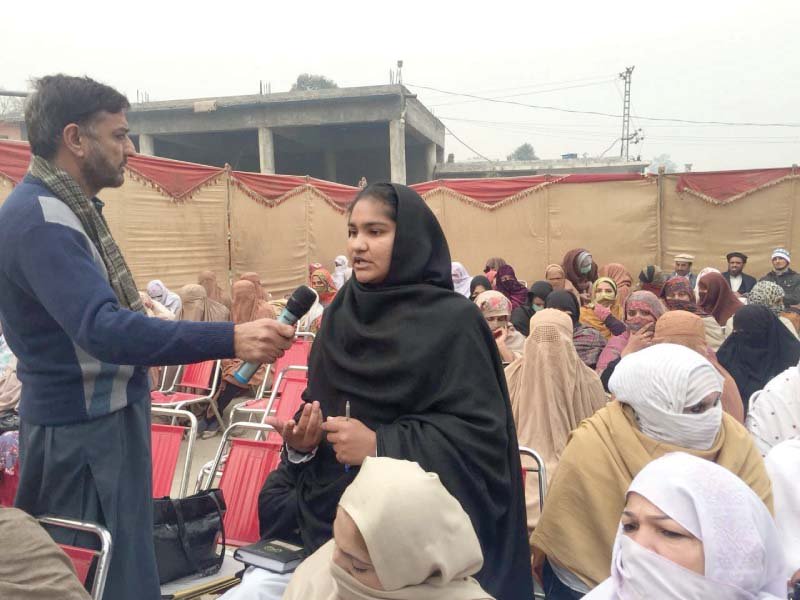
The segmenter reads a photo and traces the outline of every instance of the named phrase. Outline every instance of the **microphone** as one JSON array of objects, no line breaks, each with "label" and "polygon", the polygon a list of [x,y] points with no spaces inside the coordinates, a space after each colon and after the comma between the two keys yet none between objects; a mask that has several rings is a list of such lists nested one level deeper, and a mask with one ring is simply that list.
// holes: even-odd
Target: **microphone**
[{"label": "microphone", "polygon": [[[288,300],[285,308],[280,315],[277,320],[282,323],[289,325],[293,325],[302,317],[307,313],[317,300],[317,296],[315,292],[305,285],[301,285],[292,294]],[[260,363],[250,362],[246,362],[233,374],[236,381],[245,386],[260,366]]]}]

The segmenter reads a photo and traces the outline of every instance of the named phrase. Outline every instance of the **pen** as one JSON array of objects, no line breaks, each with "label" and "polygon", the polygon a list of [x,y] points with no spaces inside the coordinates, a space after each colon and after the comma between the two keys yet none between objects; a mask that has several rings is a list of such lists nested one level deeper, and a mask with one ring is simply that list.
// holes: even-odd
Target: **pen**
[{"label": "pen", "polygon": [[[346,401],[345,410],[345,417],[347,421],[349,421],[350,415],[350,400]],[[346,464],[345,467],[345,472],[349,472],[350,469],[350,465]]]}]

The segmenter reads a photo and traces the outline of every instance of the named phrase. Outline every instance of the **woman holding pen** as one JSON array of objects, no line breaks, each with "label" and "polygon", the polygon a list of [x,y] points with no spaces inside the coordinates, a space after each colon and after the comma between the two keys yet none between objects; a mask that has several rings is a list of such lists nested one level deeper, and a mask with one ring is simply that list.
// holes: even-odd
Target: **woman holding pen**
[{"label": "woman holding pen", "polygon": [[[481,544],[485,564],[476,577],[485,590],[501,600],[531,599],[532,584],[521,473],[516,435],[500,358],[490,331],[478,309],[469,300],[453,292],[450,252],[437,218],[413,190],[398,184],[372,184],[360,192],[348,209],[348,250],[354,274],[328,308],[309,360],[309,384],[305,394],[307,403],[294,421],[267,420],[284,436],[285,450],[281,465],[270,475],[259,497],[261,536],[301,543],[309,555],[330,539],[339,499],[366,457],[376,455],[417,462],[424,470],[437,473],[445,487],[462,505],[471,520]],[[262,594],[245,579],[248,598],[281,597]],[[261,584],[262,593],[275,581]]]}]

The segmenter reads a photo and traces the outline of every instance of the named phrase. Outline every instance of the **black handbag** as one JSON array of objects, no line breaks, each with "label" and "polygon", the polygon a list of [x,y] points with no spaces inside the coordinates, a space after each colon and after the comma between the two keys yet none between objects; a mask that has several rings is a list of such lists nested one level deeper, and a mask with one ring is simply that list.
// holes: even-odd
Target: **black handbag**
[{"label": "black handbag", "polygon": [[[211,575],[219,571],[224,560],[226,543],[223,520],[226,507],[221,489],[212,489],[183,498],[174,499],[169,497],[154,499],[154,542],[160,585],[194,574],[204,576]],[[217,540],[221,539],[221,552],[216,554]]]}]

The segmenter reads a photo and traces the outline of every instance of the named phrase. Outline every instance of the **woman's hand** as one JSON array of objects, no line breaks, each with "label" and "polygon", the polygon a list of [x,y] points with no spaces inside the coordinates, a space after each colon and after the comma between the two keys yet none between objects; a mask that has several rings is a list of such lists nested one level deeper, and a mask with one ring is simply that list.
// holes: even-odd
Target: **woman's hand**
[{"label": "woman's hand", "polygon": [[367,456],[375,456],[377,447],[377,440],[375,432],[358,420],[353,418],[339,417],[330,417],[322,426],[323,431],[327,433],[327,440],[332,445],[339,463],[347,465],[361,465]]},{"label": "woman's hand", "polygon": [[631,333],[628,343],[625,348],[621,353],[621,356],[624,357],[630,354],[651,346],[653,343],[653,333],[655,324],[649,323],[642,327],[639,331]]},{"label": "woman's hand", "polygon": [[323,430],[322,414],[319,402],[315,401],[304,405],[300,419],[297,423],[292,419],[284,421],[276,417],[267,417],[264,422],[273,427],[283,438],[287,446],[300,453],[307,453],[313,451],[322,440]]},{"label": "woman's hand", "polygon": [[593,310],[595,314],[600,320],[604,322],[611,314],[610,309],[598,303],[594,305]]}]

